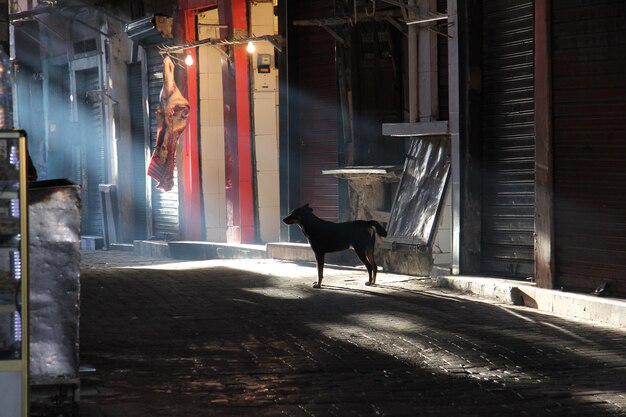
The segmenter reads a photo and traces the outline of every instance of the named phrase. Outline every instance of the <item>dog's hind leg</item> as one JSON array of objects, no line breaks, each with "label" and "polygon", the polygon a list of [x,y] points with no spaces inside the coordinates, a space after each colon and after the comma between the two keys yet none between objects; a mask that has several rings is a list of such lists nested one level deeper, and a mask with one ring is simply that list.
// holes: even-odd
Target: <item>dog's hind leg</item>
[{"label": "dog's hind leg", "polygon": [[373,249],[366,251],[366,255],[372,267],[372,273],[371,284],[369,285],[374,285],[376,284],[377,270],[377,265],[375,261],[374,255],[374,251]]},{"label": "dog's hind leg", "polygon": [[313,283],[313,288],[321,288],[321,286],[323,278],[323,274],[325,255],[324,253],[319,253],[315,252],[315,256],[316,260],[318,276],[318,281]]},{"label": "dog's hind leg", "polygon": [[375,251],[376,235],[371,233],[371,237],[369,245],[365,249],[365,255],[370,263],[372,272],[371,273],[370,285],[376,285],[377,270],[377,266],[374,255]]},{"label": "dog's hind leg", "polygon": [[[365,250],[355,248],[355,251],[360,260],[361,260],[366,267],[368,274],[368,280],[365,285],[374,285],[375,283],[375,273],[373,270],[372,266]],[[374,272],[374,277],[373,275]]]}]

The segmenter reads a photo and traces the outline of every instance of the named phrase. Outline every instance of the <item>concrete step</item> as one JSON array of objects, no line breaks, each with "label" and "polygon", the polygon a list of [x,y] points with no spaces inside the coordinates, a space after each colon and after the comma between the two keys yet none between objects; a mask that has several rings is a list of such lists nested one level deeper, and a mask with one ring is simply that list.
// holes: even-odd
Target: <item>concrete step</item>
[{"label": "concrete step", "polygon": [[169,258],[170,256],[169,247],[167,241],[137,240],[133,241],[134,251],[135,255],[158,258]]},{"label": "concrete step", "polygon": [[134,244],[120,243],[112,243],[108,246],[110,250],[116,250],[128,252],[134,252]]},{"label": "concrete step", "polygon": [[266,258],[266,245],[242,244],[232,244],[212,242],[196,241],[168,241],[170,257],[175,259],[188,260],[227,259],[259,259]]},{"label": "concrete step", "polygon": [[102,236],[96,236],[84,235],[80,237],[80,250],[98,250],[104,248],[104,240]]},{"label": "concrete step", "polygon": [[269,258],[294,261],[305,261],[314,262],[315,260],[313,251],[308,244],[298,243],[289,243],[278,242],[274,243],[269,243],[266,245],[267,249],[267,257]]},{"label": "concrete step", "polygon": [[[300,262],[315,262],[314,254],[309,244],[303,243],[276,242],[274,243],[267,243],[267,257],[275,259],[286,260]],[[359,265],[361,263],[356,254],[352,249],[339,252],[327,253],[325,257],[325,263],[344,265]]]},{"label": "concrete step", "polygon": [[[315,262],[315,258],[312,250],[308,244],[302,243],[285,243],[281,242],[264,244],[232,244],[217,242],[195,241],[168,241],[138,240],[133,243],[134,253],[138,255],[161,258],[163,257],[184,260],[225,259],[253,259],[270,258],[300,262]],[[352,249],[344,251],[326,254],[325,262],[329,264],[348,265],[361,265],[360,261]]]}]

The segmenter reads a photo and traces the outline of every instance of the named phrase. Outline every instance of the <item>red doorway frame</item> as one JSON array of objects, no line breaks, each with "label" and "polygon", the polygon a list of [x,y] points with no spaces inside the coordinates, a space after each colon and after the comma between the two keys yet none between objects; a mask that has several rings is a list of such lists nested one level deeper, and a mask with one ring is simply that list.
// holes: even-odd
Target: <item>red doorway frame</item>
[{"label": "red doorway frame", "polygon": [[[245,45],[236,45],[232,47],[231,63],[225,63],[223,73],[225,140],[225,172],[227,231],[227,242],[232,243],[251,243],[255,241],[255,234],[252,159],[249,63]],[[198,76],[197,65],[188,67],[186,77],[187,97],[192,109],[189,122],[184,139],[184,184],[183,235],[186,240],[201,240],[203,235],[200,169],[200,150],[198,137]],[[181,0],[179,4],[179,19],[182,32],[181,41],[186,42],[196,41],[196,22],[195,15],[199,10],[218,5],[220,23],[227,25],[228,29],[221,31],[224,38],[233,38],[234,33],[248,33],[247,0],[220,0],[216,1],[198,0]],[[188,51],[197,63],[197,49],[193,48]]]},{"label": "red doorway frame", "polygon": [[[184,53],[189,53],[194,61],[194,65],[188,66],[185,79],[186,95],[191,107],[188,126],[184,134],[183,153],[183,179],[184,183],[183,192],[182,234],[184,239],[191,240],[202,240],[203,236],[202,196],[200,170],[200,151],[198,129],[199,122],[198,115],[199,107],[197,73],[197,48],[192,48]],[[214,2],[187,0],[181,0],[179,4],[179,22],[181,30],[181,42],[190,42],[197,41],[195,12],[199,9],[206,8],[216,4]]]},{"label": "red doorway frame", "polygon": [[[224,99],[225,140],[227,240],[230,243],[254,243],[255,237],[251,131],[249,83],[249,62],[245,44],[232,46],[229,63],[224,61],[222,72]],[[248,34],[247,0],[218,0],[218,7],[221,24],[227,25],[229,29],[222,29],[222,38],[234,38],[234,33]]]}]

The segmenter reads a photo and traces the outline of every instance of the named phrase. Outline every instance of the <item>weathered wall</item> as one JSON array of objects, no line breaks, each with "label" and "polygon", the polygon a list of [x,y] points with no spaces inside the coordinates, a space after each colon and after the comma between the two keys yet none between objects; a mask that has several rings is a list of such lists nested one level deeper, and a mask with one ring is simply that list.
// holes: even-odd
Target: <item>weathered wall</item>
[{"label": "weathered wall", "polygon": [[[260,240],[264,242],[279,241],[280,215],[279,196],[278,119],[278,70],[274,64],[274,48],[269,42],[255,42],[256,52],[251,55],[253,78],[252,94],[253,98],[255,156],[258,215],[258,228]],[[251,4],[251,33],[258,36],[275,34],[277,28],[275,22],[272,3],[262,3]],[[271,58],[270,73],[259,73],[257,62],[259,54],[268,54]]]}]

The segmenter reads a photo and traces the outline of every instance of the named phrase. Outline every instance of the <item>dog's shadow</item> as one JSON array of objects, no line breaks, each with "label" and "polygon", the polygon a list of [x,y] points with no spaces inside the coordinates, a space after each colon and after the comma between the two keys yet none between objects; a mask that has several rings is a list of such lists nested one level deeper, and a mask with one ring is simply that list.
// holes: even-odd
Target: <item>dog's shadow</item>
[{"label": "dog's shadow", "polygon": [[[358,261],[358,259],[355,254],[355,262],[346,262],[342,260],[341,264],[334,263],[330,263],[326,262],[325,265],[326,267],[338,270],[351,271],[357,271],[367,273],[367,271],[364,265]],[[315,261],[297,260],[287,261],[295,264],[301,266],[316,268],[316,264]]]},{"label": "dog's shadow", "polygon": [[[432,299],[436,299],[454,301],[459,301],[458,298],[441,294],[437,294],[423,290],[417,290],[395,285],[382,283],[378,283],[372,286],[366,286],[365,284],[367,281],[366,277],[353,277],[347,278],[343,277],[346,281],[355,282],[362,282],[364,288],[359,288],[343,286],[323,284],[321,290],[327,290],[372,296],[394,298],[416,296]],[[361,272],[366,272],[366,268],[362,265],[358,264],[353,265],[339,264],[327,264],[327,266],[335,270]],[[315,262],[309,261],[289,261],[297,265],[315,268]],[[375,290],[380,289],[393,291],[393,293],[386,293]],[[384,275],[380,277],[384,279]],[[318,292],[320,289],[316,289]]]}]

